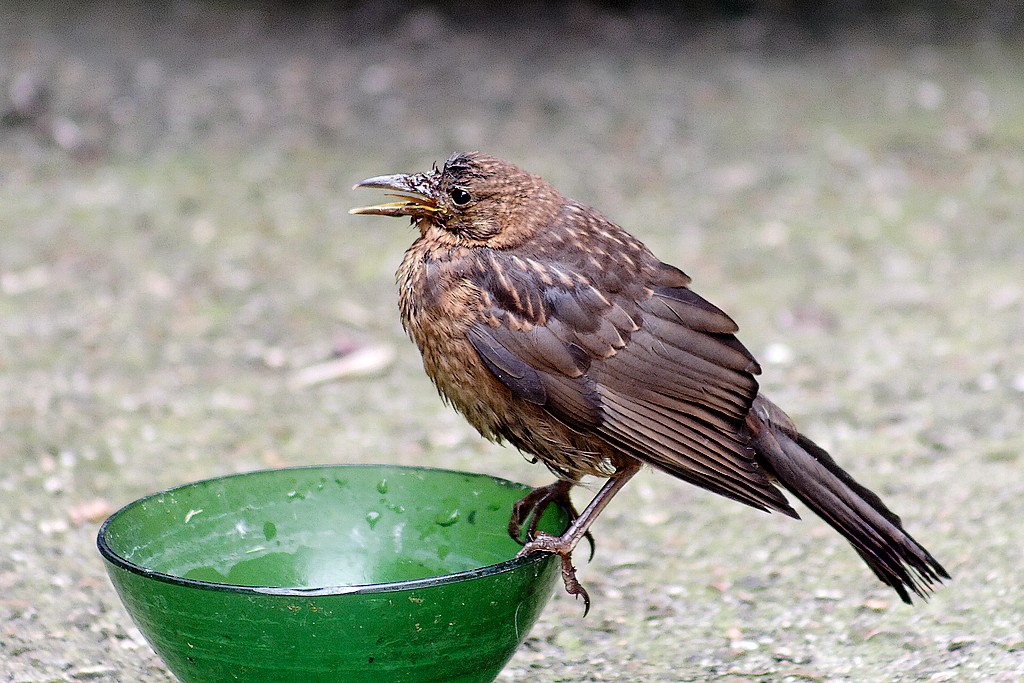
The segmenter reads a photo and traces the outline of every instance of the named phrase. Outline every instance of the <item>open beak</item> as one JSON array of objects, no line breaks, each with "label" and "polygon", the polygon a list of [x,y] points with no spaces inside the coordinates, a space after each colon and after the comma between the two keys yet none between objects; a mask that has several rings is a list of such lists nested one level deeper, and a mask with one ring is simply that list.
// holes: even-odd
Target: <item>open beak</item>
[{"label": "open beak", "polygon": [[397,201],[350,209],[349,214],[382,215],[396,217],[406,216],[425,217],[442,212],[433,196],[433,183],[423,174],[398,174],[373,177],[357,183],[352,189],[366,187],[393,190],[385,196],[394,197]]}]

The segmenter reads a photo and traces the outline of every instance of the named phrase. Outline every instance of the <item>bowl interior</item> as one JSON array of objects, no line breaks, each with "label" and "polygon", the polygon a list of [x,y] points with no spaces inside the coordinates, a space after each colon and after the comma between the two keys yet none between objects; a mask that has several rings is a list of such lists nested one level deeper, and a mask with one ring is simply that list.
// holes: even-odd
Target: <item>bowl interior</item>
[{"label": "bowl interior", "polygon": [[[466,572],[512,559],[520,547],[506,533],[512,504],[528,491],[528,487],[483,475],[441,470],[377,466],[335,466],[269,470],[202,481],[140,499],[112,516],[101,533],[100,546],[114,560],[154,576],[226,585],[276,587],[300,589],[386,584]],[[556,533],[565,524],[561,511],[553,509],[541,525]]]}]

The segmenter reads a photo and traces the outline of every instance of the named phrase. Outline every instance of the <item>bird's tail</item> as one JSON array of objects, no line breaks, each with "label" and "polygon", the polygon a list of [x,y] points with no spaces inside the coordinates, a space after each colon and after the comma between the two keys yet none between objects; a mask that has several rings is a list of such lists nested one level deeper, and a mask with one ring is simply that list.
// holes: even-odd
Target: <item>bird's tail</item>
[{"label": "bird's tail", "polygon": [[904,602],[911,603],[910,591],[923,598],[931,592],[934,584],[950,577],[943,567],[903,529],[901,519],[888,509],[877,495],[860,484],[836,464],[828,453],[799,432],[785,413],[766,398],[758,395],[746,420],[762,465],[788,490],[849,541],[881,581],[893,588]]}]

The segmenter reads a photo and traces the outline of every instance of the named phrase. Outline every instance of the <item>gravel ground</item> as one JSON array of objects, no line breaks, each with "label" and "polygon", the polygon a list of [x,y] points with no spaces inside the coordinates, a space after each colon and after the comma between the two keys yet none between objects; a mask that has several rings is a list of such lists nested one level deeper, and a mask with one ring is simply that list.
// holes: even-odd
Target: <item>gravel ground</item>
[{"label": "gravel ground", "polygon": [[[354,181],[373,174],[423,169],[455,150],[479,149],[511,158],[610,215],[695,278],[695,289],[733,314],[749,347],[764,361],[763,387],[802,427],[890,503],[956,578],[927,604],[903,607],[824,524],[759,514],[654,473],[640,474],[597,523],[598,556],[580,572],[596,603],[589,617],[566,596],[557,596],[500,681],[1017,681],[1024,677],[1022,565],[1024,354],[1024,53],[995,9],[980,16],[882,15],[855,27],[819,16],[811,25],[755,15],[694,21],[647,11],[613,12],[579,4],[562,13],[531,5],[504,21],[428,8],[400,11],[376,3],[339,9],[178,2],[98,5],[7,5],[0,40],[0,549],[0,681],[172,681],[118,604],[93,546],[98,524],[112,509],[150,491],[199,478],[269,466],[368,461],[468,468],[542,485],[548,476],[513,452],[485,443],[437,399],[399,325],[392,274],[413,234],[399,223],[347,216]],[[363,360],[344,372],[321,364],[359,351]]]}]

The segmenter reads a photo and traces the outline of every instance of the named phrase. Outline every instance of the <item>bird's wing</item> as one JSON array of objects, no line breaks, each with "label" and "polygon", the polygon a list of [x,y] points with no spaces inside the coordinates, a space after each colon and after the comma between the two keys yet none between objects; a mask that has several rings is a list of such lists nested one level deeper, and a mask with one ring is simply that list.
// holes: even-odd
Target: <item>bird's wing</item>
[{"label": "bird's wing", "polygon": [[752,375],[760,370],[755,360],[735,337],[736,325],[727,315],[684,286],[634,287],[609,296],[587,279],[549,264],[530,264],[535,274],[548,267],[545,276],[516,281],[508,273],[521,271],[522,262],[512,267],[496,258],[477,283],[485,302],[480,321],[469,330],[469,340],[492,373],[518,397],[540,406],[568,426],[598,434],[616,449],[694,484],[758,508],[795,514],[758,464],[743,432],[743,422],[759,386]]}]

